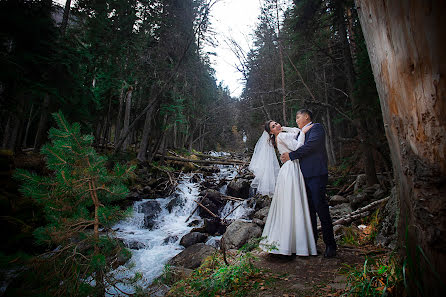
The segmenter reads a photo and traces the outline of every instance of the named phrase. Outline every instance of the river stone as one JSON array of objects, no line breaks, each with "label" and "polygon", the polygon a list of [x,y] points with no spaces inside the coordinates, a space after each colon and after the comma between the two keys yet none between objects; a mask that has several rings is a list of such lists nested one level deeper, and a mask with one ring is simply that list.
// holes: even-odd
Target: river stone
[{"label": "river stone", "polygon": [[338,195],[333,195],[335,196],[332,196],[329,202],[329,205],[332,206],[333,206],[344,203],[348,203],[349,201],[348,199],[342,196]]},{"label": "river stone", "polygon": [[187,248],[170,260],[168,262],[169,265],[175,266],[179,266],[191,269],[195,269],[199,267],[204,261],[207,257],[213,255],[217,250],[213,247],[210,246],[203,243],[197,243]]},{"label": "river stone", "polygon": [[150,200],[145,202],[140,205],[140,212],[144,213],[144,226],[149,229],[153,228],[153,225],[154,227],[156,221],[155,220],[157,215],[161,212],[161,208],[159,203],[158,202],[153,200]]},{"label": "river stone", "polygon": [[332,218],[332,220],[336,220],[341,218],[351,213],[352,211],[352,209],[349,203],[343,203],[329,208],[330,214]]},{"label": "river stone", "polygon": [[253,199],[255,202],[255,209],[256,211],[261,209],[265,207],[269,207],[271,203],[272,199],[272,198],[267,195],[261,196],[263,195],[258,194],[253,197]]},{"label": "river stone", "polygon": [[241,198],[246,199],[249,197],[249,193],[250,183],[248,179],[240,178],[236,178],[229,183],[227,188],[227,192],[229,196],[232,196]]},{"label": "river stone", "polygon": [[262,220],[257,218],[253,218],[255,219],[252,219],[252,222],[260,226],[260,227],[264,227],[264,226],[266,222],[265,222]]},{"label": "river stone", "polygon": [[127,241],[125,244],[127,248],[137,250],[142,249],[146,246],[142,243],[137,241]]},{"label": "river stone", "polygon": [[241,247],[246,243],[252,238],[255,238],[260,236],[262,232],[262,228],[255,224],[255,223],[236,220],[228,226],[228,227],[222,238],[225,245],[226,249],[237,249]]},{"label": "river stone", "polygon": [[[216,215],[219,213],[224,206],[226,202],[221,197],[221,193],[217,191],[212,189],[208,189],[208,190],[202,192],[201,194],[206,197],[201,201],[202,206],[203,205],[209,210]],[[199,215],[203,218],[214,218],[211,214],[201,207],[199,207]]]},{"label": "river stone", "polygon": [[254,213],[254,218],[261,220],[262,220],[268,215],[269,209],[271,207],[267,206],[263,208]]},{"label": "river stone", "polygon": [[169,236],[164,239],[163,244],[166,245],[174,243],[179,240],[177,239],[180,238],[176,235],[172,236]]},{"label": "river stone", "polygon": [[171,213],[174,207],[183,206],[184,206],[185,202],[184,201],[179,195],[175,193],[175,194],[171,196],[174,197],[170,200],[166,207],[169,212],[170,213]]},{"label": "river stone", "polygon": [[186,226],[190,227],[194,227],[197,226],[201,224],[201,221],[197,219],[192,221]]},{"label": "river stone", "polygon": [[208,236],[206,234],[198,232],[192,232],[185,235],[181,238],[180,245],[181,245],[187,248],[188,247],[197,243],[203,243],[207,240]]},{"label": "river stone", "polygon": [[203,226],[195,228],[192,229],[191,232],[195,232],[206,233],[210,235],[222,235],[226,230],[226,226],[222,224],[219,218],[212,218],[210,219],[204,219],[204,223]]}]

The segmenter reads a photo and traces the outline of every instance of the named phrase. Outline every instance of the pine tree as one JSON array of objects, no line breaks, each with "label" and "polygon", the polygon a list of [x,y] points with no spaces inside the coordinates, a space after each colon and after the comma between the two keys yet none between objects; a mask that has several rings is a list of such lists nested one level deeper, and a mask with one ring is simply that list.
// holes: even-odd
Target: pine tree
[{"label": "pine tree", "polygon": [[111,270],[112,263],[123,253],[128,253],[110,233],[111,226],[125,216],[126,212],[120,209],[116,202],[125,199],[128,190],[124,183],[133,173],[134,166],[125,167],[117,163],[112,171],[107,170],[105,157],[98,155],[92,146],[93,135],[81,135],[81,126],[77,123],[70,125],[60,111],[52,115],[59,128],[51,128],[49,132],[50,143],[43,146],[41,153],[46,156],[48,169],[53,173],[49,176],[42,176],[20,169],[15,172],[15,177],[23,183],[20,190],[26,196],[33,198],[43,207],[47,225],[36,229],[35,234],[38,243],[47,244],[53,250],[38,258],[36,262],[40,277],[45,279],[46,291],[53,295],[62,296],[73,295],[86,296],[86,292],[103,296],[107,286],[114,282],[107,277],[107,272]]}]

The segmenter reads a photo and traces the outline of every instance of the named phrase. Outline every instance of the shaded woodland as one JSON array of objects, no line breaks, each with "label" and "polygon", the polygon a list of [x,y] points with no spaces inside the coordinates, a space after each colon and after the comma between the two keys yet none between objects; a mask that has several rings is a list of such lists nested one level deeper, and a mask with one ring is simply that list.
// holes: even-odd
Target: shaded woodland
[{"label": "shaded woodland", "polygon": [[[218,45],[218,32],[214,31],[210,16],[217,0],[155,0],[67,1],[64,8],[50,1],[5,0],[0,3],[0,144],[6,169],[2,169],[9,178],[15,159],[47,176],[49,169],[42,169],[41,149],[49,140],[50,128],[57,125],[51,114],[60,111],[69,122],[78,122],[83,135],[93,136],[91,146],[111,159],[139,165],[139,170],[149,167],[160,169],[165,160],[190,161],[189,155],[209,151],[232,151],[248,159],[267,119],[274,119],[286,126],[295,126],[295,112],[305,107],[313,111],[315,121],[324,124],[330,172],[329,192],[336,194],[348,189],[357,174],[365,174],[365,186],[387,183],[395,190],[390,199],[395,206],[394,212],[388,213],[397,223],[397,251],[408,266],[409,296],[440,296],[444,290],[445,267],[445,186],[446,182],[445,135],[446,118],[445,81],[445,21],[441,14],[446,8],[442,1],[415,1],[409,4],[404,1],[330,0],[295,0],[288,6],[277,0],[261,0],[261,11],[250,50],[245,52],[234,40],[226,40],[239,61],[235,66],[243,75],[244,88],[240,98],[232,97],[224,83],[218,83],[210,61],[211,47]],[[32,204],[14,202],[17,184],[9,179],[2,186],[5,224],[15,226],[10,217],[19,216],[24,237],[15,237],[7,232],[8,244],[1,250],[6,256],[22,246],[25,253],[43,252],[42,247],[34,246],[32,232],[45,222],[41,209]],[[173,185],[172,174],[162,169]]]}]

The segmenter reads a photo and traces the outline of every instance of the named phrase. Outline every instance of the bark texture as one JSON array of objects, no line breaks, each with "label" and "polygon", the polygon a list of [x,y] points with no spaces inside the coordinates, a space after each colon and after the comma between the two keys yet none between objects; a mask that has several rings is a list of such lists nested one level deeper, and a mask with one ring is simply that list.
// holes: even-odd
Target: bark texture
[{"label": "bark texture", "polygon": [[[387,138],[389,143],[400,205],[399,238],[401,245],[418,267],[409,272],[413,274],[419,272],[418,278],[422,280],[422,290],[416,289],[412,282],[412,295],[444,296],[444,286],[441,282],[446,279],[446,215],[446,66],[446,19],[444,15],[446,8],[446,1],[366,0],[355,0],[369,54],[382,109]],[[418,250],[420,257],[419,262],[415,257]],[[426,258],[420,253],[420,248],[424,251]]]}]

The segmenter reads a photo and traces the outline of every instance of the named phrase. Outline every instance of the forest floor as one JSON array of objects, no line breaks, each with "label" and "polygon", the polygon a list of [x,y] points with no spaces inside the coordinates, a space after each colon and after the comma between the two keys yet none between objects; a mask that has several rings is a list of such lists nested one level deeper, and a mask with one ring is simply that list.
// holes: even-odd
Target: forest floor
[{"label": "forest floor", "polygon": [[[258,251],[252,253],[259,259],[254,264],[262,271],[264,282],[260,284],[260,289],[251,292],[248,296],[276,297],[309,296],[340,296],[344,294],[347,286],[347,276],[343,275],[341,270],[347,266],[361,268],[364,264],[367,255],[389,253],[385,250],[379,249],[372,245],[355,246],[345,245],[339,245],[336,257],[327,259],[321,255],[308,257],[290,256],[277,256]],[[318,243],[318,250],[323,251],[325,247],[323,243]]]}]

